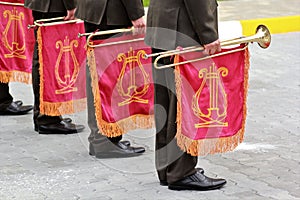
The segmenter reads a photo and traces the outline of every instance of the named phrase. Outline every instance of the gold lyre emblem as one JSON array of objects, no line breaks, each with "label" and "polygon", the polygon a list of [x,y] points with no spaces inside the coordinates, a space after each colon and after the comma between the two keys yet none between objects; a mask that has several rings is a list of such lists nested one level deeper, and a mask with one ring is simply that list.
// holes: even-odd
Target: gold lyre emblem
[{"label": "gold lyre emblem", "polygon": [[[78,41],[76,40],[72,40],[71,43],[67,35],[63,42],[60,40],[56,42],[56,48],[61,50],[60,51],[56,62],[55,69],[55,76],[59,85],[61,89],[55,91],[56,94],[63,94],[72,92],[77,91],[77,87],[73,87],[77,79],[79,72],[79,63],[74,52],[73,47],[78,47]],[[70,54],[73,61],[74,67],[73,73],[71,75],[70,64]],[[59,68],[62,67],[65,76],[61,77]],[[64,61],[64,66],[59,65],[64,54]]]},{"label": "gold lyre emblem", "polygon": [[[202,79],[201,85],[193,97],[192,106],[193,111],[196,116],[201,120],[200,123],[195,124],[195,128],[214,127],[227,127],[229,123],[224,121],[227,115],[227,95],[223,86],[221,80],[220,76],[224,77],[228,75],[228,69],[224,67],[216,68],[215,64],[211,64],[213,65],[208,68],[204,68],[199,71],[199,78]],[[199,101],[202,97],[204,89],[206,85],[209,95],[209,106],[206,111],[201,110],[199,103]]]},{"label": "gold lyre emblem", "polygon": [[[16,58],[26,59],[26,57],[24,54],[26,48],[24,26],[23,28],[22,20],[24,20],[24,14],[23,12],[19,12],[14,6],[12,10],[5,10],[3,13],[4,18],[8,18],[8,21],[2,35],[2,41],[4,45],[9,52],[9,54],[4,54],[5,58],[9,58],[18,57]],[[18,37],[19,34],[22,35],[22,41],[19,41],[21,37]],[[10,38],[8,38],[9,33],[12,33]]]},{"label": "gold lyre emblem", "polygon": [[[146,94],[148,90],[150,81],[149,75],[145,70],[141,62],[141,58],[147,53],[143,50],[139,50],[135,56],[135,52],[131,47],[127,55],[127,57],[125,53],[120,53],[117,58],[118,62],[123,62],[122,68],[117,81],[117,88],[120,95],[124,99],[126,99],[122,102],[118,103],[119,106],[123,106],[130,103],[135,102],[147,104],[148,100],[147,99],[143,99],[142,96]],[[137,76],[140,76],[141,74],[143,81],[143,86],[144,87],[140,88],[137,82]],[[129,72],[130,79],[129,77],[129,83],[124,83],[124,79],[125,75]],[[140,70],[141,73],[137,73],[139,72],[136,70]],[[126,85],[127,88],[124,88],[124,85]]]}]

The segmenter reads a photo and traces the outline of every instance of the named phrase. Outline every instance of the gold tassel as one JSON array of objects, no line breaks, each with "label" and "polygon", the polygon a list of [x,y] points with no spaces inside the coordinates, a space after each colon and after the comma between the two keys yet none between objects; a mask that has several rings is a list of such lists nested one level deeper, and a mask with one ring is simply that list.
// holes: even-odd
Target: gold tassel
[{"label": "gold tassel", "polygon": [[27,84],[31,84],[32,82],[31,73],[28,73],[20,71],[10,71],[8,72],[0,71],[0,82],[5,83],[14,82],[18,82]]},{"label": "gold tassel", "polygon": [[58,116],[66,114],[73,114],[73,113],[82,111],[86,109],[86,98],[84,99],[73,100],[66,102],[53,103],[47,102],[41,102],[40,110],[41,114],[43,114],[51,116]]}]

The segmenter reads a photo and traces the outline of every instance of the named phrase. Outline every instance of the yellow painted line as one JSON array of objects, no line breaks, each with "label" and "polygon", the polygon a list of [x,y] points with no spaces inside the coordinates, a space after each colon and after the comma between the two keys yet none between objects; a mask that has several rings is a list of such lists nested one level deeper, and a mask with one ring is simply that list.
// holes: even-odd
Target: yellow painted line
[{"label": "yellow painted line", "polygon": [[243,35],[247,36],[255,34],[256,27],[261,24],[267,26],[271,33],[272,34],[282,33],[291,32],[295,32],[300,31],[300,15],[298,16],[288,16],[284,17],[268,18],[257,19],[245,20],[240,20],[240,22],[242,26],[243,31]]}]

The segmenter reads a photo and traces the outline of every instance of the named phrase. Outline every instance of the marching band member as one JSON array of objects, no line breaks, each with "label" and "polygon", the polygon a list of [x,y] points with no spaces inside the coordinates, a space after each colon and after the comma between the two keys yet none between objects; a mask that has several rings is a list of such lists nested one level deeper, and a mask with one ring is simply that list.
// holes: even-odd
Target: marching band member
[{"label": "marching band member", "polygon": [[[69,117],[64,119],[60,116],[50,116],[41,114],[39,109],[40,103],[40,80],[39,69],[40,67],[38,51],[38,45],[36,41],[34,50],[32,72],[32,77],[34,97],[34,118],[33,116],[34,126],[35,130],[42,134],[70,134],[79,132],[84,129],[84,125],[75,125]],[[65,17],[64,20],[71,20],[75,18],[74,16],[76,5],[75,0],[25,0],[24,6],[32,10],[32,13],[34,20],[46,19],[58,17]],[[37,33],[35,29],[35,38]]]},{"label": "marching band member", "polygon": [[[135,28],[142,29],[146,26],[143,18],[144,14],[144,8],[141,0],[80,0],[78,3],[77,9],[75,14],[77,18],[84,20],[85,30],[87,33],[94,32],[98,30],[102,31],[121,28],[127,28],[133,25]],[[125,157],[142,155],[140,154],[146,151],[144,147],[132,147],[129,141],[121,141],[122,136],[111,138],[102,135],[99,131],[96,120],[94,104],[94,98],[91,86],[91,75],[87,66],[87,79],[86,86],[88,106],[88,124],[91,131],[89,138],[89,154],[98,158],[107,157]],[[105,35],[98,39],[105,39],[111,37],[111,35]]]},{"label": "marching band member", "polygon": [[[202,169],[196,169],[197,157],[182,151],[178,146],[175,138],[176,130],[177,99],[175,90],[174,69],[172,68],[158,70],[153,67],[153,78],[155,90],[155,110],[156,136],[156,153],[155,151],[157,173],[161,185],[168,185],[168,189],[179,190],[206,190],[217,189],[223,186],[227,182],[223,179],[216,179],[205,176]],[[212,54],[221,50],[220,43],[218,38],[217,19],[217,0],[151,0],[148,12],[147,21],[147,25],[145,43],[152,47],[152,53],[162,52],[166,50],[173,50],[179,46],[184,47],[199,45],[203,45],[207,54]],[[172,64],[172,57],[164,58],[159,64]]]}]

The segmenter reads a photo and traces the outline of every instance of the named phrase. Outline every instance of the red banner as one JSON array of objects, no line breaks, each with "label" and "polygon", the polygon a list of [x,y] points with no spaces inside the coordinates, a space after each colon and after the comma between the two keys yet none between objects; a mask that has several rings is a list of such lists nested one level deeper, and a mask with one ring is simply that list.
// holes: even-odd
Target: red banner
[{"label": "red banner", "polygon": [[[30,10],[21,5],[14,5],[0,2],[0,32],[1,36],[0,51],[0,82],[7,83],[13,81],[27,83],[31,83],[31,77],[32,61],[33,51],[35,39],[33,30],[27,28],[27,24],[33,24],[32,14]],[[6,2],[19,4],[25,1],[14,1],[6,1]]]},{"label": "red banner", "polygon": [[94,41],[93,45],[104,44],[114,42],[137,39],[138,41],[127,43],[98,47],[88,49],[88,61],[91,73],[97,123],[101,133],[107,136],[112,137],[118,136],[128,132],[128,131],[140,128],[151,128],[154,126],[153,111],[153,85],[151,69],[151,59],[144,59],[142,55],[151,53],[151,48],[144,45],[143,37],[139,36],[125,35],[117,38],[112,38],[102,41]]},{"label": "red banner", "polygon": [[[248,83],[248,74],[249,62],[248,49],[243,46],[238,47],[221,51],[228,54],[204,60],[177,66],[175,70],[176,84],[176,92],[178,96],[177,112],[177,132],[176,136],[178,144],[182,149],[194,156],[225,152],[234,149],[243,139],[246,115],[246,102]],[[175,58],[176,63],[203,57],[200,52],[192,52],[194,53],[183,54]]]},{"label": "red banner", "polygon": [[56,116],[82,111],[86,108],[85,77],[86,55],[85,44],[86,42],[85,37],[78,38],[78,33],[84,33],[84,26],[82,21],[77,23],[67,23],[55,25],[39,27],[38,34],[39,62],[40,64],[40,112],[47,115]]}]

